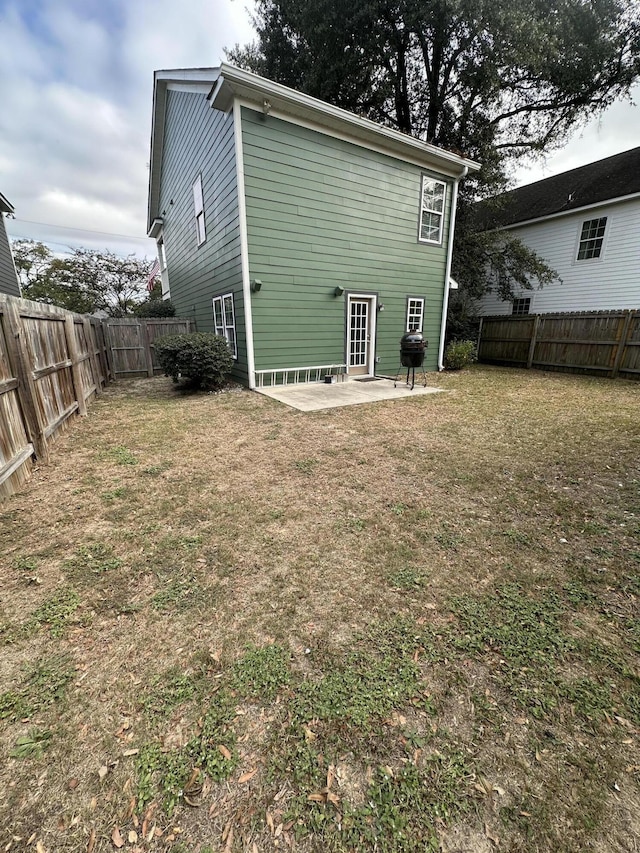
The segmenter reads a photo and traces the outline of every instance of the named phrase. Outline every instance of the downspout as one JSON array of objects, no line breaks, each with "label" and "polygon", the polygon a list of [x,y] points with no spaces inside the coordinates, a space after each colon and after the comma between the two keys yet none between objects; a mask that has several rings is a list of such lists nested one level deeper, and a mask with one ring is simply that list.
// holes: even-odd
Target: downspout
[{"label": "downspout", "polygon": [[246,344],[248,381],[250,390],[256,389],[254,345],[250,280],[245,193],[244,170],[244,160],[242,138],[241,107],[235,98],[232,109],[233,113],[238,206],[241,255],[241,265]]},{"label": "downspout", "polygon": [[448,244],[445,277],[445,282],[438,357],[438,370],[443,372],[444,368],[443,360],[448,306],[449,299],[450,281],[454,235],[455,231],[455,221],[457,206],[458,186],[460,181],[467,176],[469,169],[466,165],[463,171],[455,181],[453,187],[449,227]]}]

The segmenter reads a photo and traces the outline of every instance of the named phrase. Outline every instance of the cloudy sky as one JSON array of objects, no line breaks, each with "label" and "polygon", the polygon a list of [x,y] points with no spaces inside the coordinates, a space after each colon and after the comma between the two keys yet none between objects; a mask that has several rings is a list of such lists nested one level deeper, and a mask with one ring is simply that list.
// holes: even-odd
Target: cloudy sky
[{"label": "cloudy sky", "polygon": [[[16,208],[16,219],[7,221],[10,236],[45,240],[58,252],[79,245],[152,257],[156,247],[145,236],[152,81],[153,69],[217,65],[224,57],[224,48],[252,40],[249,12],[251,0],[111,0],[0,0],[0,190]],[[537,166],[517,172],[517,183],[526,183],[634,147],[640,139],[640,108],[617,103],[604,118],[583,130],[565,149]],[[640,87],[636,87],[636,98],[640,102]]]}]

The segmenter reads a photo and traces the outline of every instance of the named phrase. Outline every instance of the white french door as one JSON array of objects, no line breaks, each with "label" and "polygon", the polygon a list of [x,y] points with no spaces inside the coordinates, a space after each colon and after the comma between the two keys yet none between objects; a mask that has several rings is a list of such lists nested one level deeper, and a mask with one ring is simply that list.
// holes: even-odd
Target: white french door
[{"label": "white french door", "polygon": [[349,295],[347,307],[347,372],[349,376],[374,375],[374,351],[375,329],[376,296]]}]

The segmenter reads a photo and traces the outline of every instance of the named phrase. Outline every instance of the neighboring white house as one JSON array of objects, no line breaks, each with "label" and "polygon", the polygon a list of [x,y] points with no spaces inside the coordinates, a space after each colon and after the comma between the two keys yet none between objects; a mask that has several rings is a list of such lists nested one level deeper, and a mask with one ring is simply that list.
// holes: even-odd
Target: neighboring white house
[{"label": "neighboring white house", "polygon": [[543,258],[558,274],[561,280],[537,290],[523,290],[512,303],[503,301],[495,294],[489,294],[481,300],[479,313],[484,316],[495,314],[518,314],[600,310],[640,309],[640,146],[622,153],[516,189],[504,195],[498,212],[491,215],[490,227],[508,230]]}]

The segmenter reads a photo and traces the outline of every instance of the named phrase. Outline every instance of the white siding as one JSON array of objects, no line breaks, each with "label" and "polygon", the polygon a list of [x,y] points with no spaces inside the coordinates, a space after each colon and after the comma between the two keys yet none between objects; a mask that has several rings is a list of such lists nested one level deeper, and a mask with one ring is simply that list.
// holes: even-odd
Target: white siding
[{"label": "white siding", "polygon": [[[595,310],[640,309],[640,198],[628,201],[604,205],[533,224],[511,229],[510,233],[518,237],[530,248],[537,252],[560,276],[562,283],[556,282],[540,290],[523,291],[522,296],[531,297],[530,313],[540,313]],[[583,221],[607,216],[607,225],[601,257],[590,261],[576,261],[578,243]],[[502,301],[495,295],[489,294],[480,302],[480,315],[511,314],[511,303]]]}]

